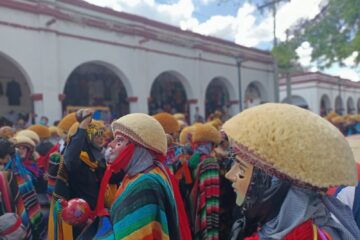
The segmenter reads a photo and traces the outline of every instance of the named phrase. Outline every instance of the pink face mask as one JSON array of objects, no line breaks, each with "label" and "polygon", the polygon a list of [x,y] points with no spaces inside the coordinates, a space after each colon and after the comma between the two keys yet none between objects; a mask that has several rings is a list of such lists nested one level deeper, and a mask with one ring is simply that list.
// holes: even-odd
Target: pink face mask
[{"label": "pink face mask", "polygon": [[109,143],[110,150],[109,157],[109,161],[110,163],[114,161],[114,160],[129,143],[129,139],[123,135],[118,133],[115,133],[115,136],[113,141]]}]

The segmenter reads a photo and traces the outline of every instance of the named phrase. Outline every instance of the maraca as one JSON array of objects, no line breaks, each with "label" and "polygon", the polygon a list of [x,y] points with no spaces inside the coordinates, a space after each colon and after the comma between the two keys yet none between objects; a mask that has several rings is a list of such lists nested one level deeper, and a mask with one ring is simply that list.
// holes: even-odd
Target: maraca
[{"label": "maraca", "polygon": [[71,199],[70,201],[60,200],[60,203],[63,209],[62,212],[62,219],[67,223],[71,225],[81,225],[85,224],[92,214],[88,203],[84,200],[79,198],[74,198],[76,199]]}]

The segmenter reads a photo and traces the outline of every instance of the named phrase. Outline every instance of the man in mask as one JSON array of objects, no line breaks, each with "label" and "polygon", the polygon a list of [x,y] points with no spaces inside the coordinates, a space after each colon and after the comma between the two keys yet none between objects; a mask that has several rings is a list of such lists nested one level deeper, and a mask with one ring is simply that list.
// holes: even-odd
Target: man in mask
[{"label": "man in mask", "polygon": [[[354,221],[351,210],[335,198],[326,196],[325,192],[330,186],[349,185],[355,185],[357,174],[353,155],[349,146],[341,133],[328,122],[317,115],[293,105],[281,104],[265,104],[247,110],[233,117],[224,124],[223,129],[229,138],[235,158],[233,166],[226,176],[230,180],[237,195],[236,203],[241,207],[241,214],[238,220],[233,225],[231,239],[244,239],[249,240],[266,239],[360,239],[360,232]],[[340,221],[333,221],[332,214]]]},{"label": "man in mask", "polygon": [[[114,136],[114,140],[109,145],[111,148],[110,164],[107,169],[102,182],[98,201],[97,214],[104,215],[104,195],[107,184],[111,174],[123,171],[125,176],[116,194],[116,198],[112,205],[110,213],[112,225],[111,231],[114,239],[191,239],[191,236],[186,215],[176,181],[167,168],[165,163],[167,148],[167,141],[165,133],[160,123],[150,116],[142,113],[133,113],[120,118],[112,123],[112,128]],[[98,239],[104,239],[101,235],[109,237],[111,233],[102,230],[102,234],[97,235]]]},{"label": "man in mask", "polygon": [[80,122],[73,125],[70,129],[68,134],[69,142],[64,153],[64,162],[69,175],[70,198],[81,198],[88,202],[92,209],[96,208],[96,203],[100,181],[104,171],[105,171],[105,164],[102,153],[103,141],[103,135],[105,128],[103,123],[92,119],[92,115],[93,111],[89,109],[84,109],[79,112],[80,118]]},{"label": "man in mask", "polygon": [[192,179],[194,179],[189,195],[186,197],[189,203],[189,209],[191,221],[192,231],[194,239],[219,239],[220,225],[219,226],[220,214],[219,204],[220,194],[220,171],[219,164],[216,158],[213,157],[213,151],[217,144],[219,144],[221,140],[220,132],[215,128],[209,124],[198,124],[193,128],[191,139],[194,150],[194,154],[189,160],[188,164],[192,174]]}]

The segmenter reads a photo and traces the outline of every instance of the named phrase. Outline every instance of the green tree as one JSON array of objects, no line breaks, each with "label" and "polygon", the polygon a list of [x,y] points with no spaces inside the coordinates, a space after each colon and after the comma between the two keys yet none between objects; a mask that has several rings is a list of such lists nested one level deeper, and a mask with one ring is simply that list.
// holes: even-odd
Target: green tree
[{"label": "green tree", "polygon": [[301,71],[302,70],[297,63],[298,57],[297,53],[295,51],[296,46],[294,46],[294,42],[290,41],[288,42],[280,42],[277,46],[272,49],[272,54],[275,58],[277,61],[279,72],[282,73],[288,72]]},{"label": "green tree", "polygon": [[[360,48],[360,34],[359,30],[360,24],[360,0],[328,0],[328,3],[323,7],[318,15],[313,19],[299,22],[294,28],[294,32],[295,38],[291,40],[294,48],[298,47],[302,42],[307,41],[310,43],[313,49],[312,56],[312,60],[317,62],[320,67],[329,67],[334,63],[339,63],[340,65],[344,65],[344,60],[353,54],[353,52],[359,52]],[[360,61],[360,55],[359,53],[355,60],[356,64],[358,65]]]}]

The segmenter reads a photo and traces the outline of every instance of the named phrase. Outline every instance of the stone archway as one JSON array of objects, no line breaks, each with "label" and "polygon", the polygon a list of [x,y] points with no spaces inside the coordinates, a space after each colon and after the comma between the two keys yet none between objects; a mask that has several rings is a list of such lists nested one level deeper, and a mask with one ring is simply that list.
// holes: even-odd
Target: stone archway
[{"label": "stone archway", "polygon": [[205,98],[205,112],[206,118],[217,110],[222,112],[227,111],[229,111],[230,103],[230,92],[226,83],[226,79],[225,79],[219,77],[212,79],[208,86],[207,86]]},{"label": "stone archway", "polygon": [[245,109],[248,108],[261,104],[267,101],[267,95],[266,91],[264,87],[261,83],[257,81],[253,81],[246,87],[244,99],[244,107]]},{"label": "stone archway", "polygon": [[355,107],[354,101],[352,97],[349,97],[347,100],[347,114],[354,114],[356,110]]},{"label": "stone archway", "polygon": [[344,104],[342,98],[339,96],[337,96],[335,100],[335,112],[340,115],[343,115],[345,109],[344,108]]},{"label": "stone archway", "polygon": [[63,102],[63,110],[65,111],[68,106],[95,106],[108,107],[111,112],[111,119],[103,119],[109,121],[112,119],[128,114],[130,110],[128,99],[129,95],[128,88],[129,90],[129,85],[127,79],[113,66],[109,64],[97,61],[84,63],[74,69],[67,79],[64,89],[65,98]]},{"label": "stone archway", "polygon": [[[28,119],[28,114],[34,112],[34,108],[32,98],[33,87],[29,77],[24,70],[21,65],[9,56],[0,52],[0,96],[3,95],[3,97],[0,97],[0,116],[2,116],[14,123],[18,120],[19,117],[27,121]],[[6,119],[1,119],[4,120],[6,123]]]},{"label": "stone archway", "polygon": [[186,83],[184,86],[184,81],[187,82],[181,75],[175,72],[171,71],[166,71],[157,76],[153,83],[151,87],[150,96],[148,100],[148,104],[149,114],[152,115],[163,111],[171,113],[182,113],[189,114],[188,97],[188,93]]},{"label": "stone archway", "polygon": [[331,102],[329,96],[326,94],[322,95],[322,96],[320,100],[320,115],[322,116],[326,116],[330,111],[331,113],[332,108],[331,107]]},{"label": "stone archway", "polygon": [[292,104],[305,109],[309,109],[309,105],[306,100],[302,97],[297,95],[292,95],[290,99],[288,98],[283,99],[282,103],[285,103]]}]

